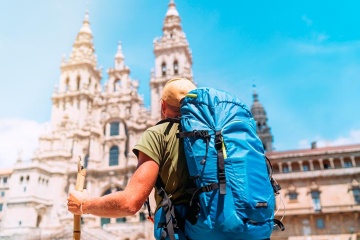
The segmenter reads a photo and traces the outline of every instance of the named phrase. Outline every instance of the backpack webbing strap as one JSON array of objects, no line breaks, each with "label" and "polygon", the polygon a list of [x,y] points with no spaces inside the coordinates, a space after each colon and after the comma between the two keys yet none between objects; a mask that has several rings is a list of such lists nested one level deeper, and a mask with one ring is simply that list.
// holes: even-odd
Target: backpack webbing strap
[{"label": "backpack webbing strap", "polygon": [[153,224],[154,222],[154,218],[152,216],[150,202],[149,197],[148,197],[144,204],[147,208],[148,212],[148,218]]},{"label": "backpack webbing strap", "polygon": [[266,161],[267,165],[267,169],[268,171],[270,180],[273,190],[275,194],[279,194],[279,192],[281,189],[281,187],[272,176],[273,170],[272,164],[271,163],[267,156],[265,156]]},{"label": "backpack webbing strap", "polygon": [[194,131],[185,132],[181,132],[177,134],[177,137],[181,138],[188,137],[192,137],[199,138],[197,137],[206,138],[210,138],[209,131],[207,130],[192,130]]},{"label": "backpack webbing strap", "polygon": [[165,223],[159,223],[159,225],[154,227],[164,227],[164,229],[161,235],[161,240],[165,240],[167,236],[171,240],[175,240],[175,235],[174,228],[177,228],[177,221],[175,217],[174,205],[172,203],[168,195],[165,191],[164,189],[164,185],[160,178],[158,176],[155,186],[157,190],[158,195],[162,198],[161,207],[163,207],[163,211],[165,212]]},{"label": "backpack webbing strap", "polygon": [[204,138],[206,142],[206,150],[205,155],[201,162],[199,162],[203,165],[205,164],[208,152],[209,143],[210,141],[211,135],[209,135],[209,131],[207,130],[192,130],[194,131],[184,132],[180,132],[175,135],[179,138],[191,137],[198,138]]},{"label": "backpack webbing strap", "polygon": [[190,188],[186,189],[187,192],[193,195],[190,201],[189,206],[192,206],[192,204],[194,197],[195,197],[201,193],[205,192],[209,192],[219,188],[219,184],[217,183],[212,183],[205,186],[198,188]]},{"label": "backpack webbing strap", "polygon": [[167,118],[165,119],[164,119],[160,121],[155,125],[157,125],[165,123],[169,123],[164,132],[164,135],[168,135],[174,123],[180,123],[180,118]]},{"label": "backpack webbing strap", "polygon": [[224,195],[225,193],[226,195],[226,180],[224,162],[224,158],[223,151],[222,146],[223,148],[223,143],[221,131],[216,131],[215,136],[215,147],[217,151],[218,167],[218,174],[219,186],[220,194]]},{"label": "backpack webbing strap", "polygon": [[281,231],[284,231],[285,229],[285,227],[281,221],[277,219],[273,219],[273,222],[279,227]]}]

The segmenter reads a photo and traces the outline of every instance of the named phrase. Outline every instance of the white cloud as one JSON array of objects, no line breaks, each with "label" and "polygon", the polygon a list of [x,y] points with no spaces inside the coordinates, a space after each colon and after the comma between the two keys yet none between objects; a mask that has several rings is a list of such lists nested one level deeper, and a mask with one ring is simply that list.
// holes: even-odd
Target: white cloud
[{"label": "white cloud", "polygon": [[313,22],[310,18],[307,17],[307,15],[302,15],[301,18],[307,25],[307,26],[311,26]]},{"label": "white cloud", "polygon": [[[315,138],[316,143],[317,147],[324,147],[339,146],[355,144],[359,144],[360,142],[360,130],[354,130],[350,131],[349,136],[344,137],[342,136],[336,139],[332,140],[325,139],[319,136]],[[307,139],[302,139],[304,140],[299,141],[299,148],[303,149],[306,148],[310,148],[312,142]]]},{"label": "white cloud", "polygon": [[329,37],[325,34],[318,34],[318,33],[313,35],[313,37],[314,41],[298,42],[300,41],[290,41],[290,46],[297,50],[299,53],[306,54],[337,54],[352,53],[355,51],[359,51],[360,47],[360,41],[355,41],[340,43],[333,43],[325,44],[324,41]]},{"label": "white cloud", "polygon": [[8,168],[12,167],[20,155],[23,161],[28,161],[32,156],[34,151],[38,145],[38,138],[40,134],[43,130],[45,124],[37,123],[39,122],[29,120],[13,119],[0,119],[0,168]]},{"label": "white cloud", "polygon": [[322,42],[328,39],[329,37],[329,36],[323,33],[316,33],[315,36],[318,42]]}]

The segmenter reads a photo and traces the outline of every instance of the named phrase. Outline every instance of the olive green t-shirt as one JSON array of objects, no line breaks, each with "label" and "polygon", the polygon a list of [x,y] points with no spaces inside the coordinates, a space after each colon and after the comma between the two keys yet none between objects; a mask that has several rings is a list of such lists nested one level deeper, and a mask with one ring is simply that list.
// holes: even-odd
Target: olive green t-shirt
[{"label": "olive green t-shirt", "polygon": [[[149,128],[144,132],[133,149],[133,151],[138,157],[138,151],[140,151],[147,155],[159,164],[159,174],[161,179],[165,186],[165,190],[168,195],[174,204],[185,204],[189,202],[191,196],[185,191],[188,179],[188,171],[182,143],[176,136],[178,129],[178,124],[176,123],[170,128],[171,124],[167,122]],[[156,192],[155,195],[157,210],[162,199]]]}]

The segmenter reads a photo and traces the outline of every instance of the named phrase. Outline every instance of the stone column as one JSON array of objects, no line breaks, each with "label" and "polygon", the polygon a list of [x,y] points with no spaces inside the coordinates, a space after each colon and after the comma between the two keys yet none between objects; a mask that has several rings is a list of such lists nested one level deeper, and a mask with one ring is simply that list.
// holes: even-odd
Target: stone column
[{"label": "stone column", "polygon": [[329,158],[330,164],[332,169],[335,169],[334,163],[334,159],[333,158]]},{"label": "stone column", "polygon": [[340,157],[340,160],[342,168],[346,167],[345,166],[343,157]]},{"label": "stone column", "polygon": [[300,169],[300,171],[303,171],[303,161],[298,161]]},{"label": "stone column", "polygon": [[323,161],[323,159],[319,159],[319,163],[321,171],[322,170],[324,170]]},{"label": "stone column", "polygon": [[352,164],[353,165],[351,166],[356,167],[355,157],[353,156],[350,157]]},{"label": "stone column", "polygon": [[283,171],[282,164],[280,161],[278,164],[279,169],[279,173],[282,173]]},{"label": "stone column", "polygon": [[309,160],[310,171],[314,171],[314,169],[313,160]]}]

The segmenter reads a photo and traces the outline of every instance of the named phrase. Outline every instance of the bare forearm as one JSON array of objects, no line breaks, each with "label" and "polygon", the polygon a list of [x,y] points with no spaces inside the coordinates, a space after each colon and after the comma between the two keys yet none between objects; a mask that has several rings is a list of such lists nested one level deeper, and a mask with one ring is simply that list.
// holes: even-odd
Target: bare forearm
[{"label": "bare forearm", "polygon": [[116,218],[128,216],[133,215],[141,208],[142,204],[136,201],[130,196],[124,192],[115,192],[117,193],[106,195],[101,197],[88,199],[83,203],[83,213],[92,214],[98,216]]},{"label": "bare forearm", "polygon": [[141,152],[139,152],[139,165],[133,176],[124,191],[120,191],[100,197],[86,199],[87,193],[76,191],[70,192],[68,199],[68,210],[74,214],[79,215],[84,213],[104,217],[111,217],[118,218],[133,215],[138,212],[149,195],[155,184],[158,174],[159,168],[158,164],[149,157]]}]

